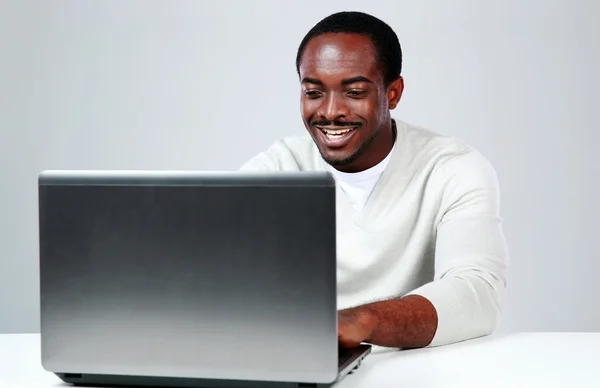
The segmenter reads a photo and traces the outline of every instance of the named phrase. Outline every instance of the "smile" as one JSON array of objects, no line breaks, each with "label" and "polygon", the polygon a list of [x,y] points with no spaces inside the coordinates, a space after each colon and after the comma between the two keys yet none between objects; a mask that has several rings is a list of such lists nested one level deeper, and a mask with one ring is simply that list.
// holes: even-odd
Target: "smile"
[{"label": "smile", "polygon": [[321,127],[316,127],[319,129],[326,135],[329,137],[334,137],[332,138],[340,137],[356,129],[354,128],[356,127],[351,127],[339,129],[333,129]]},{"label": "smile", "polygon": [[323,144],[330,148],[341,148],[347,145],[352,137],[357,132],[356,129],[358,127],[337,127],[333,128],[329,127],[320,127],[318,126],[316,127],[321,135],[321,140]]}]

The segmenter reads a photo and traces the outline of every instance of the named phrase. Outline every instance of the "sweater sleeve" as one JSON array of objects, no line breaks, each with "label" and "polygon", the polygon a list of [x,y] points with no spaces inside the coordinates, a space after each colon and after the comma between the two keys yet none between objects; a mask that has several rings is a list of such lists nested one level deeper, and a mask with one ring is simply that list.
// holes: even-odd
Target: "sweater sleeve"
[{"label": "sweater sleeve", "polygon": [[246,161],[239,169],[239,171],[246,172],[270,172],[278,170],[277,166],[277,162],[266,152],[262,152]]},{"label": "sweater sleeve", "polygon": [[285,140],[291,141],[288,139],[279,140],[274,143],[266,150],[254,156],[245,162],[239,169],[239,171],[246,172],[265,172],[288,171],[298,171],[300,168],[297,158],[288,145]]},{"label": "sweater sleeve", "polygon": [[420,295],[428,299],[435,307],[438,317],[438,328],[430,346],[438,346],[466,340],[491,334],[496,328],[500,319],[506,291],[508,264],[508,251],[499,214],[499,189],[496,174],[490,163],[480,154],[472,150],[448,159],[434,175],[436,189],[441,191],[441,206],[435,246],[435,273],[433,281],[409,293]]}]

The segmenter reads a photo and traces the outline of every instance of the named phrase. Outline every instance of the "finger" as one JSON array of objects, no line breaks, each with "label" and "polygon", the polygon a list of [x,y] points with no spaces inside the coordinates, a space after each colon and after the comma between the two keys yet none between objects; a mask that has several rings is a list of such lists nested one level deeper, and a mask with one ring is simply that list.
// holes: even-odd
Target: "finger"
[{"label": "finger", "polygon": [[338,335],[338,343],[340,347],[347,348],[352,348],[356,347],[360,345],[360,341],[350,336],[349,336],[342,334]]}]

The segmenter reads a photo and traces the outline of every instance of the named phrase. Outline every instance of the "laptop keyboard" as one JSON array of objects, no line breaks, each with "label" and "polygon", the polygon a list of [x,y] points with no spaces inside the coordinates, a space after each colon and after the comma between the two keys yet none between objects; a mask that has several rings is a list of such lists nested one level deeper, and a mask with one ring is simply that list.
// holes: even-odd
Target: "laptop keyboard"
[{"label": "laptop keyboard", "polygon": [[340,366],[342,365],[350,359],[351,359],[353,355],[352,351],[345,349],[339,349],[339,358],[338,366]]}]

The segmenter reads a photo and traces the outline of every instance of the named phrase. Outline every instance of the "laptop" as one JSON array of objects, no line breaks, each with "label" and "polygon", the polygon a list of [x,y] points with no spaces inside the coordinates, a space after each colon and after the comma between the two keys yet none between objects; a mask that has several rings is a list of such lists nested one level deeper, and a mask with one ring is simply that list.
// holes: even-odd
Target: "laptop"
[{"label": "laptop", "polygon": [[317,387],[333,385],[359,367],[371,350],[370,344],[351,349],[339,349],[337,331],[336,252],[336,182],[328,172],[265,173],[172,171],[52,171],[39,174],[39,233],[41,340],[41,365],[67,383],[78,385],[180,387]]}]

